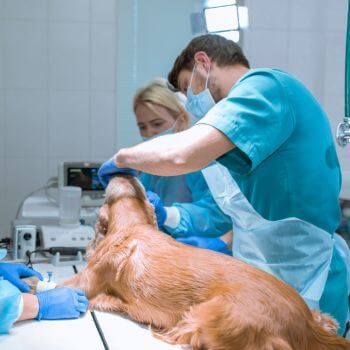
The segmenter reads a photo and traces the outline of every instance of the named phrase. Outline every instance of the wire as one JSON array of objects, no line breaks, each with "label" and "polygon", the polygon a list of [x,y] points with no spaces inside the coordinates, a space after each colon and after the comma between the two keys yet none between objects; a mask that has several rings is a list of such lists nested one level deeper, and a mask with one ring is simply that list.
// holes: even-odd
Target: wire
[{"label": "wire", "polygon": [[33,268],[33,264],[31,258],[32,254],[37,253],[42,253],[49,252],[49,250],[47,249],[37,249],[33,251],[27,251],[26,254],[28,258],[28,263],[27,261],[26,266],[31,267],[29,268]]},{"label": "wire", "polygon": [[47,194],[48,189],[57,185],[57,177],[53,177],[49,178],[45,185],[33,191],[26,196],[25,197],[21,202],[17,210],[16,214],[15,219],[18,219],[19,214],[21,210],[26,199],[27,199],[34,194],[44,189],[47,198],[50,202],[49,196]]}]

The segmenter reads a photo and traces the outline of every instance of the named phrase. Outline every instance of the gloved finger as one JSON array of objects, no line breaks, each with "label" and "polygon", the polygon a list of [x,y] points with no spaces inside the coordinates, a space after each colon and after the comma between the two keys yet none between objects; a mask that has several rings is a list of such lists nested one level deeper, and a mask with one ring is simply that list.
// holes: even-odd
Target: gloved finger
[{"label": "gloved finger", "polygon": [[30,291],[30,289],[29,285],[19,279],[15,278],[17,279],[14,279],[10,282],[13,284],[19,289],[20,289],[21,292],[26,293]]},{"label": "gloved finger", "polygon": [[74,291],[79,295],[77,296],[84,296],[85,298],[85,294],[81,289],[75,288],[74,287]]},{"label": "gloved finger", "polygon": [[20,269],[19,270],[20,277],[28,277],[35,276],[39,278],[41,280],[43,280],[43,278],[41,274],[39,272],[24,265],[21,265]]},{"label": "gloved finger", "polygon": [[77,300],[78,300],[79,303],[84,303],[82,304],[88,305],[89,302],[87,298],[83,296],[78,296]]},{"label": "gloved finger", "polygon": [[194,246],[198,246],[198,242],[195,240],[187,238],[177,238],[179,239],[175,239],[179,242],[190,245]]},{"label": "gloved finger", "polygon": [[79,302],[78,302],[76,306],[76,310],[82,313],[85,313],[88,309],[88,304],[83,303]]}]

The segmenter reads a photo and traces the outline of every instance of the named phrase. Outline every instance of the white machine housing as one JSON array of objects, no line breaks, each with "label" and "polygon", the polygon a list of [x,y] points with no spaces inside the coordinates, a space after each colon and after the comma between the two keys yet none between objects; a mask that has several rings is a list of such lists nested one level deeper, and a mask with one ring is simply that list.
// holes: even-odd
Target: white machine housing
[{"label": "white machine housing", "polygon": [[[13,228],[13,259],[26,259],[28,258],[26,254],[27,252],[31,252],[36,249],[37,227],[34,225],[14,225]],[[32,257],[35,257],[35,254],[32,254]]]},{"label": "white machine housing", "polygon": [[95,237],[94,229],[90,226],[86,225],[81,225],[77,227],[71,228],[64,227],[57,225],[42,225],[41,228],[41,246],[45,249],[53,247],[86,247],[89,241]]}]

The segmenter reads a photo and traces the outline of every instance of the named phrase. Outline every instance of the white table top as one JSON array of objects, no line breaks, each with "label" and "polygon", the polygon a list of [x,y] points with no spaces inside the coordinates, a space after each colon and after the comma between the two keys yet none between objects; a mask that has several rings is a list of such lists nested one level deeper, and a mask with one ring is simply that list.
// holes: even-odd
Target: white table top
[{"label": "white table top", "polygon": [[[39,322],[35,320],[20,322],[14,325],[9,335],[0,336],[0,346],[1,350],[15,350],[19,349],[34,350],[48,349],[53,350],[68,350],[72,349],[96,350],[105,349],[103,343],[95,325],[91,312],[87,312],[84,316],[76,320],[41,321]],[[107,344],[109,350],[115,350],[133,349],[152,350],[160,350],[181,349],[177,346],[172,346],[154,338],[146,327],[120,315],[113,313],[95,312],[96,318]],[[50,264],[36,264],[35,268],[45,276],[47,271],[53,271],[53,280],[57,282],[61,281],[73,275],[74,271],[72,267],[68,266],[62,267],[56,267]],[[84,267],[78,265],[76,269],[80,270]]]}]

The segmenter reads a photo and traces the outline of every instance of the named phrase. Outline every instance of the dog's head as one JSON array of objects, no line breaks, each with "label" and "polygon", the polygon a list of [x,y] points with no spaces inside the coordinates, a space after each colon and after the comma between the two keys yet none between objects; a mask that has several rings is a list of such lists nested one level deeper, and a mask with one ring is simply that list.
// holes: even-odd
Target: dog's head
[{"label": "dog's head", "polygon": [[[147,223],[157,228],[157,222],[153,205],[148,201],[144,187],[137,178],[126,174],[118,174],[110,180],[106,190],[106,194],[105,203],[101,209],[98,221],[100,225],[104,226],[98,231],[108,232],[108,224],[112,219],[120,222],[129,220],[131,225],[134,218],[136,223],[136,218],[141,216],[142,213],[147,219]],[[120,205],[115,206],[119,201]]]}]

